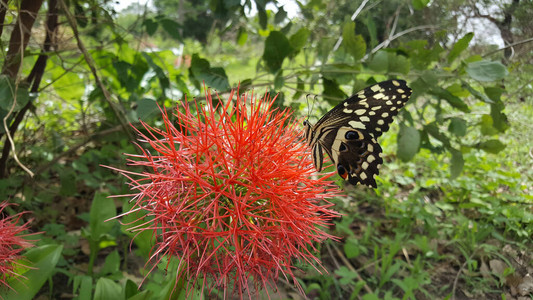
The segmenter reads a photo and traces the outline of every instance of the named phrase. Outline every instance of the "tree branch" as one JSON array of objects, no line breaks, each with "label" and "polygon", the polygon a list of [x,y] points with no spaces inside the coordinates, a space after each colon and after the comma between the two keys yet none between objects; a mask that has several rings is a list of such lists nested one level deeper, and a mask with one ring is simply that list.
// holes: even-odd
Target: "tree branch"
[{"label": "tree branch", "polygon": [[[13,79],[13,82],[18,82],[17,78],[22,61],[24,51],[27,46],[36,17],[44,0],[24,0],[21,4],[18,17],[14,29],[11,34],[10,38],[8,51],[3,65],[2,74],[6,75]],[[16,91],[18,84],[12,92],[13,98],[13,104],[7,115],[3,119],[3,124],[6,135],[6,139],[0,160],[0,178],[4,178],[7,173],[7,161],[9,156],[9,152],[13,150],[13,157],[17,164],[29,174],[33,177],[33,173],[18,160],[14,143],[13,138],[16,126],[8,126],[8,121],[15,108],[16,102]],[[15,117],[15,121],[18,125],[22,119],[23,114],[20,118]],[[25,106],[26,110],[30,107],[29,103]],[[1,7],[7,9],[4,5],[4,2]]]},{"label": "tree branch", "polygon": [[2,70],[2,74],[5,74],[16,80],[22,60],[22,55],[29,41],[31,30],[35,21],[38,12],[44,0],[25,0],[21,3],[19,16],[15,24],[15,28],[12,32],[9,43],[9,47]]},{"label": "tree branch", "polygon": [[9,6],[8,5],[9,0],[2,0],[0,3],[0,38],[2,34],[5,22],[5,16]]}]

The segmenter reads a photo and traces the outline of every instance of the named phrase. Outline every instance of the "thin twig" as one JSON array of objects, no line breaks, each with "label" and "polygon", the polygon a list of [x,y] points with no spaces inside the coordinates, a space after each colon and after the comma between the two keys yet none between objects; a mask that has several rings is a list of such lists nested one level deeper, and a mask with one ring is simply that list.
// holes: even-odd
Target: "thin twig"
[{"label": "thin twig", "polygon": [[421,26],[416,26],[400,32],[394,35],[389,37],[384,41],[371,50],[371,52],[364,56],[363,61],[369,58],[369,54],[373,54],[383,48],[387,46],[394,40],[408,33],[419,30],[429,29],[436,28],[436,26],[432,25],[419,25]]},{"label": "thin twig", "polygon": [[457,285],[460,275],[463,271],[469,260],[473,259],[472,258],[476,253],[476,251],[474,251],[465,261],[461,266],[456,276],[455,277],[452,288],[452,298],[450,299],[454,300],[456,299],[455,294],[455,290],[456,292]]},{"label": "thin twig", "polygon": [[532,42],[533,42],[533,37],[524,40],[513,43],[506,46],[489,52],[481,56],[484,57],[485,57],[500,51],[504,50],[508,48],[511,48],[518,45],[527,43]]}]

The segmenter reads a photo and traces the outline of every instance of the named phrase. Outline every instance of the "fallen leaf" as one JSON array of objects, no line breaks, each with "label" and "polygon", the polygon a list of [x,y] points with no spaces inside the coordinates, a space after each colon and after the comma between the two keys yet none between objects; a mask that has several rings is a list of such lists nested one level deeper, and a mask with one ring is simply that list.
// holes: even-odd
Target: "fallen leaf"
[{"label": "fallen leaf", "polygon": [[518,288],[518,292],[521,296],[525,296],[531,293],[533,293],[533,277],[530,276],[532,275],[526,274],[527,275],[523,277],[522,282],[518,285],[517,290]]},{"label": "fallen leaf", "polygon": [[502,274],[503,276],[504,271],[507,267],[507,266],[503,261],[495,259],[489,261],[490,268],[493,273],[501,276]]},{"label": "fallen leaf", "polygon": [[490,272],[489,268],[485,262],[486,261],[482,261],[481,264],[480,268],[480,272],[483,277],[487,279],[490,279],[492,276]]}]

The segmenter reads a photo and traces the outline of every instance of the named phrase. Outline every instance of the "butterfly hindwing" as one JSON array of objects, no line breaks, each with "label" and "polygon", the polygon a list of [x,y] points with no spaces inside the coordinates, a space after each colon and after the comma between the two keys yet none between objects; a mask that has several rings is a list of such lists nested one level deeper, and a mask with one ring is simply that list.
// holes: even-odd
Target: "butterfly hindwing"
[{"label": "butterfly hindwing", "polygon": [[350,127],[341,127],[337,132],[336,137],[331,149],[331,157],[337,169],[339,175],[351,184],[355,185],[359,183],[369,186],[376,187],[374,175],[379,174],[379,166],[383,161],[381,157],[382,149],[375,139],[368,134]]},{"label": "butterfly hindwing", "polygon": [[313,127],[307,122],[306,138],[312,149],[312,153],[315,166],[319,172],[322,168],[323,150],[327,153],[335,165],[340,176],[352,184],[360,183],[372,187],[376,187],[374,175],[380,174],[378,168],[383,161],[381,157],[382,150],[376,139],[388,130],[393,118],[408,100],[411,94],[411,90],[403,80],[389,80],[368,87],[352,96],[333,108],[327,113]]}]

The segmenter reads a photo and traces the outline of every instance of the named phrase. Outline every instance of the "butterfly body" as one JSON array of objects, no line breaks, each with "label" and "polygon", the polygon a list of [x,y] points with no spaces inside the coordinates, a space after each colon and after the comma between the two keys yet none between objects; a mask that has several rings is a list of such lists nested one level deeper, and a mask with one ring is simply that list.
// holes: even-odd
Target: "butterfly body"
[{"label": "butterfly body", "polygon": [[382,150],[376,139],[388,130],[393,118],[405,104],[411,95],[411,90],[403,80],[390,80],[375,84],[360,91],[339,104],[328,112],[313,126],[308,121],[303,122],[306,127],[305,136],[307,142],[311,147],[314,164],[318,171],[322,171],[323,163],[323,153],[326,152],[336,167],[338,175],[353,185],[359,183],[376,188],[374,175],[379,174],[378,168],[383,162],[381,156]]}]

